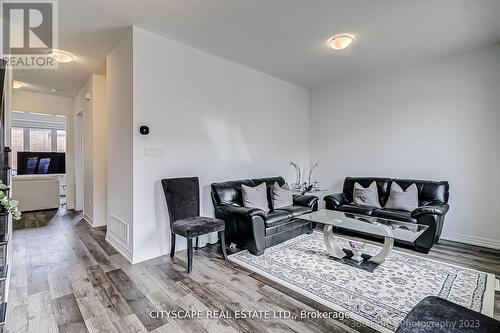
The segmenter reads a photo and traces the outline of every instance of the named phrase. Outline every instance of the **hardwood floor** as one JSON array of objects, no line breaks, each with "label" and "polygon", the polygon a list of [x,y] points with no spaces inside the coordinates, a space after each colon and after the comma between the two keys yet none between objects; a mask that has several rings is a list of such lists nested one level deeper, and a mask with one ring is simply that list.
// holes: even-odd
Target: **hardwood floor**
[{"label": "hardwood floor", "polygon": [[58,209],[52,209],[48,210],[44,210],[40,211],[28,212],[23,213],[19,220],[13,220],[13,229],[16,230],[20,229],[41,227],[46,226],[58,212]]},{"label": "hardwood floor", "polygon": [[[221,259],[218,246],[209,246],[195,252],[193,274],[185,274],[186,258],[184,251],[176,253],[174,260],[165,256],[132,266],[115,250],[104,241],[105,230],[101,228],[93,229],[74,212],[61,210],[48,221],[29,225],[47,225],[36,228],[25,228],[14,232],[14,255],[11,275],[6,332],[15,332],[233,332],[373,332],[350,320],[339,321],[332,319],[258,319],[250,318],[238,319],[224,318],[212,319],[150,318],[151,310],[186,310],[190,311],[221,310],[231,312],[235,310],[287,310],[296,315],[301,311],[328,310],[319,304],[253,273]],[[436,259],[493,273],[500,278],[500,252],[446,241],[436,245],[428,256]],[[495,299],[495,316],[500,319],[500,296],[497,291]]]}]

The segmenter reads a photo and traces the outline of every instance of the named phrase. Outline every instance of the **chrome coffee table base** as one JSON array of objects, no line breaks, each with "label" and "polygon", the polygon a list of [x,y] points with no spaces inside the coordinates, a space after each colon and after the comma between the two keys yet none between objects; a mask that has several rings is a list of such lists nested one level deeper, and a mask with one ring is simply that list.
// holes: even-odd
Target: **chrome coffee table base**
[{"label": "chrome coffee table base", "polygon": [[[389,254],[391,253],[394,243],[393,233],[391,228],[385,225],[381,224],[379,227],[383,230],[384,236],[384,243],[381,251],[377,254],[369,258],[368,261],[378,264],[382,263]],[[333,257],[338,259],[342,259],[346,256],[346,252],[337,244],[335,236],[333,232],[333,227],[330,225],[325,225],[323,230],[325,243],[329,255]]]}]

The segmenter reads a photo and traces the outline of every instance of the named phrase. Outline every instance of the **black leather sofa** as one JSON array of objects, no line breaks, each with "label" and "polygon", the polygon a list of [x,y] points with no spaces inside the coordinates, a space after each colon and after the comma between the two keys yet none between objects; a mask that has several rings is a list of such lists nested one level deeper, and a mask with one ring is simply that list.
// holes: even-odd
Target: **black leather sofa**
[{"label": "black leather sofa", "polygon": [[[449,194],[449,185],[447,181],[434,181],[402,179],[360,177],[347,177],[344,182],[343,187],[343,193],[329,195],[324,198],[326,209],[335,210],[350,213],[365,215],[410,222],[427,225],[428,229],[412,244],[400,241],[395,242],[400,245],[411,245],[419,252],[428,253],[431,248],[439,239],[443,226],[445,216],[449,208],[448,202]],[[419,207],[412,211],[406,211],[387,209],[383,208],[389,196],[392,182],[396,182],[404,190],[414,182],[418,189],[418,193]],[[352,199],[355,181],[364,187],[368,187],[374,180],[376,182],[378,191],[381,208],[354,204]]]},{"label": "black leather sofa", "polygon": [[[272,177],[259,179],[247,179],[211,184],[211,191],[215,212],[215,217],[224,220],[226,225],[225,232],[225,239],[227,244],[234,243],[239,247],[248,249],[253,255],[262,255],[265,249],[302,234],[312,232],[312,222],[299,219],[302,214],[316,211],[318,207],[318,197],[303,195],[294,197],[292,206],[285,207],[274,210],[272,206],[271,187],[276,181],[281,186],[286,183],[282,177]],[[267,185],[268,200],[270,212],[266,214],[263,210],[252,208],[243,207],[241,185],[254,186],[260,185],[264,181]]]}]

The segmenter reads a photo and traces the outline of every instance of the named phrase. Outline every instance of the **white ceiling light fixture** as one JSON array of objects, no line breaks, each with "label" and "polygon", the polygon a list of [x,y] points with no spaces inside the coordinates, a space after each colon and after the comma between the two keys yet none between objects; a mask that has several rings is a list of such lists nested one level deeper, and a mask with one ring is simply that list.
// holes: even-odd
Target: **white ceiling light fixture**
[{"label": "white ceiling light fixture", "polygon": [[13,88],[15,89],[19,89],[24,86],[24,83],[20,82],[21,81],[14,80],[13,83]]},{"label": "white ceiling light fixture", "polygon": [[351,45],[355,40],[354,36],[350,34],[339,34],[334,36],[328,40],[328,45],[333,49],[337,50],[341,50],[345,49]]},{"label": "white ceiling light fixture", "polygon": [[62,50],[54,49],[53,49],[51,54],[52,58],[61,63],[68,63],[74,60],[75,60],[75,56],[68,52]]}]

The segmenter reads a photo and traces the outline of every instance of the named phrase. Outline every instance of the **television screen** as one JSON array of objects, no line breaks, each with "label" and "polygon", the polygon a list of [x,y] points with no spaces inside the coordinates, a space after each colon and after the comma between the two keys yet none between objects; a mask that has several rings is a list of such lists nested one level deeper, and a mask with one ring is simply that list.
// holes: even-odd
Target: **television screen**
[{"label": "television screen", "polygon": [[65,174],[65,153],[45,152],[17,152],[17,175],[28,174]]},{"label": "television screen", "polygon": [[51,159],[49,158],[43,158],[39,160],[38,167],[38,174],[47,174],[49,169]]},{"label": "television screen", "polygon": [[38,162],[38,158],[28,158],[26,162],[26,173],[29,174],[34,174],[37,168],[36,169]]}]

